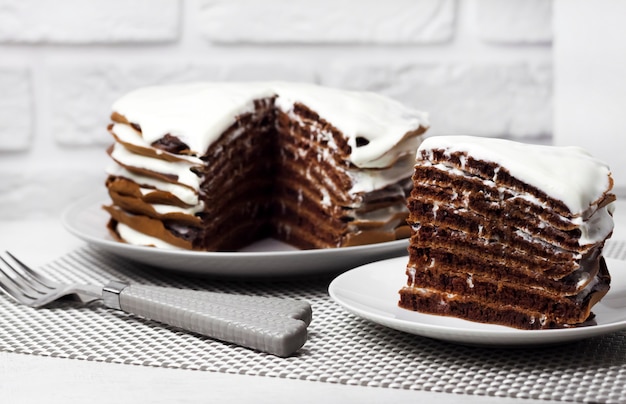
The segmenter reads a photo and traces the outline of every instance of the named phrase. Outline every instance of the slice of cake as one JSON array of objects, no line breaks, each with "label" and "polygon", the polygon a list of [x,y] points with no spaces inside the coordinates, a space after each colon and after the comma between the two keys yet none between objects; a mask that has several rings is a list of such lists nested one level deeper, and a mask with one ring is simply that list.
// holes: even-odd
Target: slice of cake
[{"label": "slice of cake", "polygon": [[110,213],[109,227],[115,238],[131,244],[210,251],[236,250],[260,239],[271,237],[304,249],[348,246],[394,240],[408,236],[406,197],[412,188],[411,176],[415,153],[428,126],[425,114],[408,108],[393,100],[373,93],[344,91],[307,84],[275,82],[256,83],[198,83],[144,88],[129,93],[114,103],[110,131],[115,140],[108,152],[114,161],[106,184],[113,203],[104,208]]},{"label": "slice of cake", "polygon": [[591,308],[608,292],[610,279],[602,254],[604,243],[613,231],[612,209],[615,196],[610,193],[613,183],[608,167],[579,148],[530,145],[505,140],[457,136],[427,138],[418,149],[413,179],[414,187],[408,201],[410,213],[408,221],[412,229],[407,270],[408,284],[400,290],[399,306],[407,309],[524,329],[540,329],[576,326],[590,318]]}]

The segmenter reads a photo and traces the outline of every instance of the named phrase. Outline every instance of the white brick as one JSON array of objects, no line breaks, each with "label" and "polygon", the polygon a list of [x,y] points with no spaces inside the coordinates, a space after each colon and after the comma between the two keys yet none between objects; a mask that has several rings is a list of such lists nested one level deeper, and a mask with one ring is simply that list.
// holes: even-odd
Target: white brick
[{"label": "white brick", "polygon": [[549,43],[552,39],[552,0],[474,0],[474,27],[477,34],[484,41],[493,43],[510,44],[528,44]]},{"label": "white brick", "polygon": [[305,63],[297,63],[280,61],[268,63],[269,62],[252,62],[247,61],[243,62],[231,62],[222,66],[219,79],[229,81],[268,81],[275,80],[284,81],[311,82],[315,81],[316,75],[314,70]]},{"label": "white brick", "polygon": [[365,67],[349,64],[335,65],[322,75],[322,83],[339,87],[370,90],[385,94],[416,108],[429,112],[432,127],[428,134],[435,135],[459,134],[522,139],[540,139],[552,134],[552,81],[551,66],[544,65],[532,66],[522,63],[496,65],[489,64],[473,65],[461,64],[439,65],[410,65],[398,66],[384,65]]},{"label": "white brick", "polygon": [[30,147],[32,140],[33,122],[34,118],[32,96],[31,74],[26,68],[12,68],[6,67],[0,69],[0,90],[2,95],[0,98],[0,151],[21,151],[26,150]]},{"label": "white brick", "polygon": [[273,63],[243,62],[230,64],[194,65],[179,64],[171,65],[154,63],[129,66],[111,65],[76,66],[56,66],[52,68],[50,79],[51,93],[50,103],[53,131],[56,142],[65,145],[102,145],[110,142],[110,137],[106,130],[113,102],[128,91],[144,86],[195,81],[222,81],[279,80],[314,81],[314,72],[305,66]]},{"label": "white brick", "polygon": [[97,43],[129,43],[175,41],[179,34],[180,8],[179,0],[58,0],[54,1],[40,0],[0,0],[0,41],[12,43],[59,43],[74,44]]},{"label": "white brick", "polygon": [[456,5],[455,0],[366,0],[357,2],[353,0],[301,0],[297,1],[279,0],[237,0],[202,0],[198,18],[204,34],[211,41],[222,43],[303,43],[309,44],[324,43],[386,44],[435,43],[449,41],[453,34]]}]

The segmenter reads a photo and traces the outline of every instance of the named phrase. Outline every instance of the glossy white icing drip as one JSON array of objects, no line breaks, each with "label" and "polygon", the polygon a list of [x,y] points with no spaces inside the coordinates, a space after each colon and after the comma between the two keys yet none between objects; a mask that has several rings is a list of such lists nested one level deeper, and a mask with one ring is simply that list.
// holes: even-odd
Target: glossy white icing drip
[{"label": "glossy white icing drip", "polygon": [[227,83],[190,83],[192,84],[145,87],[126,94],[114,103],[113,110],[125,116],[129,121],[140,125],[144,139],[150,144],[168,134],[176,136],[199,155],[204,154],[210,144],[226,129],[233,123],[236,116],[253,110],[253,99],[271,96],[272,90],[253,83],[246,85],[231,85]]},{"label": "glossy white icing drip", "polygon": [[[151,143],[169,133],[178,137],[200,156],[217,137],[234,122],[236,116],[253,109],[253,100],[277,95],[276,106],[284,111],[292,110],[294,102],[301,102],[342,131],[352,149],[350,160],[355,166],[370,168],[385,166],[386,153],[400,142],[407,132],[414,130],[421,126],[428,127],[427,117],[425,113],[410,109],[395,101],[374,93],[347,91],[317,86],[312,84],[276,82],[254,83],[197,83],[143,88],[129,93],[114,103],[113,110],[126,117],[129,121],[140,125],[145,141]],[[356,148],[357,137],[364,137],[370,143]]]},{"label": "glossy white icing drip", "polygon": [[506,168],[513,176],[557,199],[563,201],[573,214],[580,214],[596,203],[609,188],[610,169],[606,164],[594,158],[582,148],[574,147],[560,147],[525,144],[508,140],[465,136],[441,136],[426,138],[419,148],[418,156],[421,150],[444,149],[449,153],[458,152],[465,152],[479,160],[491,161]]},{"label": "glossy white icing drip", "polygon": [[581,231],[581,236],[579,240],[579,245],[594,244],[607,238],[613,230],[614,226],[614,222],[612,214],[613,204],[612,203],[596,211],[587,221],[583,222],[579,227]]}]

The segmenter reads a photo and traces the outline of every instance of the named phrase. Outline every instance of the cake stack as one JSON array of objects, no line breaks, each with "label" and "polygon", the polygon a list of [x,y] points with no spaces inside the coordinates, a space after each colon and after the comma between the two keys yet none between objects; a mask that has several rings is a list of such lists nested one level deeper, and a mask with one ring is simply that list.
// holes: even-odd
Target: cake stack
[{"label": "cake stack", "polygon": [[612,208],[612,180],[608,167],[579,148],[530,145],[505,140],[458,136],[426,138],[418,150],[414,174],[414,188],[408,202],[412,232],[407,270],[408,282],[400,291],[400,306],[412,310],[525,329],[558,328],[579,325],[590,318],[591,308],[608,292],[610,279],[602,253],[603,245],[613,231]]},{"label": "cake stack", "polygon": [[256,240],[272,237],[300,248],[338,247],[389,241],[408,236],[406,197],[412,187],[411,175],[415,152],[428,125],[424,114],[378,94],[344,91],[307,84],[274,82],[270,83],[199,83],[143,88],[127,94],[114,104],[110,132],[116,141],[108,152],[115,163],[109,170],[107,185],[112,203],[104,208],[110,213],[109,229],[115,238],[131,244],[210,251],[237,250]]}]

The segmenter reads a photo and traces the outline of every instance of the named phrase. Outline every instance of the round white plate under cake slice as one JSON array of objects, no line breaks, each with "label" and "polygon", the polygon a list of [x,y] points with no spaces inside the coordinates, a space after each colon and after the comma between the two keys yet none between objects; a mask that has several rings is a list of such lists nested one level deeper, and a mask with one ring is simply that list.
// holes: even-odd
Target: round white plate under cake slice
[{"label": "round white plate under cake slice", "polygon": [[358,267],[339,275],[329,286],[329,294],[336,302],[355,315],[390,328],[421,336],[463,344],[511,346],[553,344],[562,343],[592,337],[626,329],[626,261],[611,259],[606,260],[612,279],[610,292],[591,309],[596,316],[593,324],[574,328],[542,330],[522,330],[496,325],[479,323],[451,317],[432,315],[415,312],[398,307],[398,292],[406,282],[405,268],[407,263],[407,257],[398,257],[375,262]]}]

